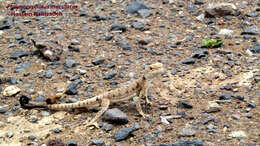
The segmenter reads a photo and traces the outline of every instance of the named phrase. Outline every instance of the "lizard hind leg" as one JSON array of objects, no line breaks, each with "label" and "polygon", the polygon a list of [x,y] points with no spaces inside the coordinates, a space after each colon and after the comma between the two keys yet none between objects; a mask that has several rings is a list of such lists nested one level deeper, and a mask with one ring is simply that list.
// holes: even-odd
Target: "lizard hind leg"
[{"label": "lizard hind leg", "polygon": [[99,128],[97,121],[104,113],[108,108],[110,103],[109,99],[102,99],[101,105],[101,109],[100,110],[93,119],[89,122],[88,122],[86,126],[88,127],[89,126],[93,126],[97,128]]}]

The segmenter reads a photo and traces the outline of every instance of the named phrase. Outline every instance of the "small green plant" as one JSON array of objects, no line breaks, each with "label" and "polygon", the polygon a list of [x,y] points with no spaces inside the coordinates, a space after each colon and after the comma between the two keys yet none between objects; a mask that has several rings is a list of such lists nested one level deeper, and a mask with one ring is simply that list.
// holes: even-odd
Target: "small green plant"
[{"label": "small green plant", "polygon": [[214,39],[206,38],[202,40],[202,44],[201,47],[212,48],[216,47],[220,47],[223,43],[223,40],[217,39],[219,40]]}]

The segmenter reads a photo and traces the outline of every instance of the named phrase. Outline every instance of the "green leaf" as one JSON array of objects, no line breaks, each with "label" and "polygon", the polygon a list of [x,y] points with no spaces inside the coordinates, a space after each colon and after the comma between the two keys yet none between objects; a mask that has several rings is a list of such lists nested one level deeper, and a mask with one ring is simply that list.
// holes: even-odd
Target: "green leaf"
[{"label": "green leaf", "polygon": [[211,48],[216,47],[218,47],[222,45],[223,44],[223,40],[217,39],[219,40],[214,39],[206,38],[202,40],[202,44],[201,47]]}]

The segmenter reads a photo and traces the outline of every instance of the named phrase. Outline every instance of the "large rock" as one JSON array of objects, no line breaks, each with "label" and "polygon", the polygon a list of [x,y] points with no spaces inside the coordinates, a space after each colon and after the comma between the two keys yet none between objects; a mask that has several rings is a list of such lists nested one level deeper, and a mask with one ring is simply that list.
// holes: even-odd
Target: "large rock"
[{"label": "large rock", "polygon": [[149,6],[148,6],[142,2],[138,0],[136,0],[126,6],[125,9],[126,12],[131,14],[138,13],[139,10],[145,9],[149,9]]},{"label": "large rock", "polygon": [[231,15],[234,15],[237,9],[235,5],[230,3],[223,3],[215,4],[217,3],[213,3],[209,4],[209,5],[205,11],[205,17],[209,18],[220,17]]}]

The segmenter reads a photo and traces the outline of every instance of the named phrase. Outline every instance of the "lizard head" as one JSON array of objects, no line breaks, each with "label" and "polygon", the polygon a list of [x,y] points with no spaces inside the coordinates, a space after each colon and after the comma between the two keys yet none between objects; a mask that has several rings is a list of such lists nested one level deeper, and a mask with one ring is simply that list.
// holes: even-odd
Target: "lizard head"
[{"label": "lizard head", "polygon": [[155,64],[148,65],[145,70],[145,75],[144,77],[149,80],[151,80],[164,72],[165,70],[162,63],[153,63]]}]

